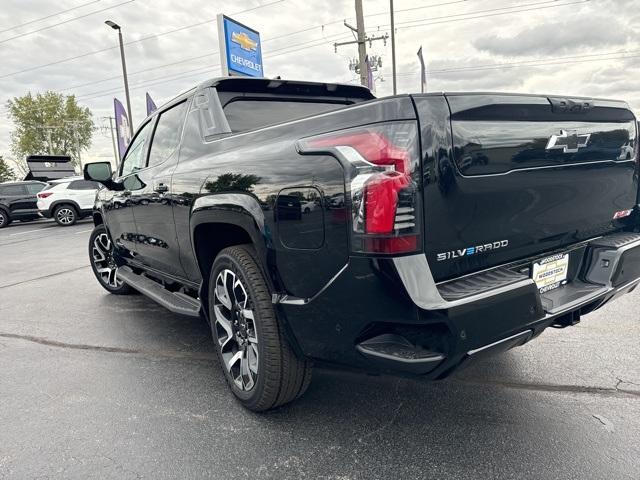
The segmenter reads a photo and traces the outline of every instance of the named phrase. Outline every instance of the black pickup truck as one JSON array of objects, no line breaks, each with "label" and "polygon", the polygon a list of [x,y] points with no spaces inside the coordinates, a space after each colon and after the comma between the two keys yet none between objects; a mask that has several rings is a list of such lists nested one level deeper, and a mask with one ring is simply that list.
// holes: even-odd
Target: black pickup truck
[{"label": "black pickup truck", "polygon": [[115,175],[107,162],[85,165],[85,178],[104,184],[97,196],[89,252],[94,272],[102,286],[112,293],[142,292],[174,312],[208,318],[222,368],[233,393],[248,408],[258,411],[279,406],[300,396],[309,384],[312,363],[440,379],[478,357],[524,344],[549,327],[567,327],[640,283],[640,236],[638,135],[635,117],[623,101],[531,95],[468,93],[405,95],[375,99],[367,89],[356,86],[265,79],[223,78],[206,82],[165,104],[142,123]]}]

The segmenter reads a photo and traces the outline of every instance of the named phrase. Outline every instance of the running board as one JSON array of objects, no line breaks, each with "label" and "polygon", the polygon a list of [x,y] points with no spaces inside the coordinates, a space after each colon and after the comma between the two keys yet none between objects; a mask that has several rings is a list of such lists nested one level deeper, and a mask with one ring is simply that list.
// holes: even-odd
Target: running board
[{"label": "running board", "polygon": [[118,268],[117,276],[127,284],[138,291],[171,311],[175,313],[192,317],[199,317],[201,304],[198,300],[179,292],[174,293],[167,290],[159,283],[152,280],[145,276],[137,274],[129,267],[125,266]]}]

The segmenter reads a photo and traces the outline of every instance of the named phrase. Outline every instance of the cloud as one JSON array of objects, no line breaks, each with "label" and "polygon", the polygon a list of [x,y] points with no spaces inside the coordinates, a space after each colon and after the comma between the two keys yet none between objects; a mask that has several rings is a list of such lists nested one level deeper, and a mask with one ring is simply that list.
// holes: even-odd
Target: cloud
[{"label": "cloud", "polygon": [[615,18],[609,18],[605,21],[591,16],[575,16],[570,20],[566,20],[535,25],[523,29],[511,36],[505,36],[497,34],[485,35],[472,42],[475,48],[487,53],[512,57],[543,54],[556,55],[588,48],[599,48],[625,45],[631,37],[632,33],[631,29],[620,20]]}]

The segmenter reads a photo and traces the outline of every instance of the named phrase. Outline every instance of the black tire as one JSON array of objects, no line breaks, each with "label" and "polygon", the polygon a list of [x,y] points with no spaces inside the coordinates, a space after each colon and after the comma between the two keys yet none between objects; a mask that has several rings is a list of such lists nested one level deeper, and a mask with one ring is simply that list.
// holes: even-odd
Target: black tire
[{"label": "black tire", "polygon": [[12,220],[10,214],[5,210],[0,208],[0,228],[4,228],[10,224]]},{"label": "black tire", "polygon": [[77,222],[78,218],[78,214],[76,209],[74,206],[67,204],[63,204],[55,207],[53,214],[53,217],[58,225],[63,226],[69,226],[73,225]]},{"label": "black tire", "polygon": [[[257,412],[269,410],[290,402],[301,396],[310,384],[312,369],[311,362],[296,356],[289,344],[276,315],[268,285],[256,261],[253,248],[249,245],[240,245],[223,249],[214,261],[209,280],[209,310],[213,337],[218,358],[226,380],[232,392],[244,407]],[[245,318],[245,336],[253,335],[256,339],[254,346],[257,351],[257,372],[252,376],[252,388],[244,389],[244,380],[240,380],[242,387],[236,383],[239,377],[234,377],[224,355],[229,359],[229,352],[223,354],[223,345],[227,350],[227,345],[235,341],[224,341],[235,336],[226,336],[226,330],[222,327],[215,310],[221,311],[220,295],[216,295],[216,281],[230,271],[241,282],[246,300],[243,305],[253,312],[252,327],[248,326]],[[238,298],[235,285],[232,295],[237,303]],[[249,361],[247,360],[247,373],[251,376]],[[251,345],[247,341],[244,348],[248,349]]]},{"label": "black tire", "polygon": [[[117,268],[113,259],[113,243],[105,226],[102,224],[95,227],[90,236],[88,249],[90,262],[93,272],[100,285],[110,293],[118,295],[124,295],[134,293],[134,289],[117,278]],[[99,268],[108,268],[114,267],[116,269],[107,275],[105,272],[99,272]],[[102,256],[106,258],[103,260],[99,260]]]}]

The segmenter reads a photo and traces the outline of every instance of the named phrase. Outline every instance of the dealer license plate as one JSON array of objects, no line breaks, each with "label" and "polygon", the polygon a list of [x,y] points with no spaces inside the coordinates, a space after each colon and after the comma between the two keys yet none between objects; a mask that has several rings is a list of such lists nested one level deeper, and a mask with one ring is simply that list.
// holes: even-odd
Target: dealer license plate
[{"label": "dealer license plate", "polygon": [[567,283],[567,277],[569,261],[569,254],[558,254],[553,256],[545,258],[533,263],[532,276],[541,294],[554,289],[555,289]]}]

